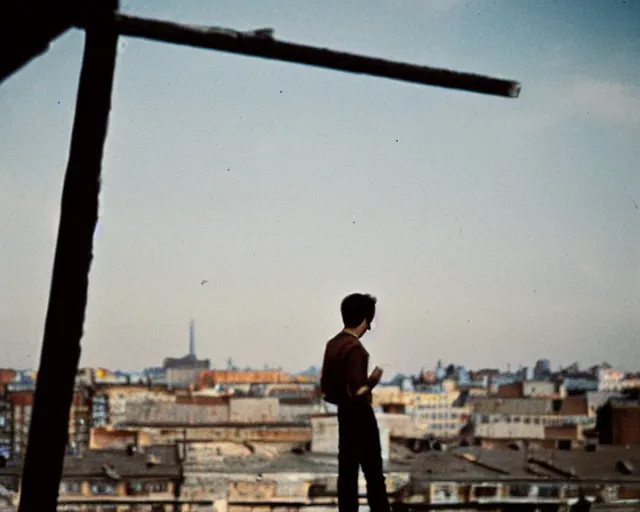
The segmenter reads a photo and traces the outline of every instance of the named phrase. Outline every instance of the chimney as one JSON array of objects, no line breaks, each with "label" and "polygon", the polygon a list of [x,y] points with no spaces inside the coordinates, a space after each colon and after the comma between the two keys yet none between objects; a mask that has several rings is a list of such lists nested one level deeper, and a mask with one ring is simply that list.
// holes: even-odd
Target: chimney
[{"label": "chimney", "polygon": [[189,355],[195,358],[196,357],[195,348],[195,323],[193,319],[192,318],[190,322],[189,341]]}]

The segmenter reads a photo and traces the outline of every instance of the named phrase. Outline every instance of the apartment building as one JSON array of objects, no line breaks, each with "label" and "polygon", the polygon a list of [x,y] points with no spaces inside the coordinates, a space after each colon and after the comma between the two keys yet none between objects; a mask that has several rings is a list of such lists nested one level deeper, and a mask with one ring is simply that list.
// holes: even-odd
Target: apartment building
[{"label": "apartment building", "polygon": [[615,503],[639,501],[640,497],[640,476],[635,472],[629,472],[630,461],[638,460],[640,452],[621,449],[605,449],[592,452],[581,450],[566,451],[542,450],[525,452],[502,449],[486,450],[475,448],[458,448],[448,452],[426,452],[418,456],[412,469],[410,484],[404,489],[404,501],[418,508],[422,505],[444,508],[449,505],[453,508],[508,510],[533,510],[534,506],[539,509],[557,510],[576,503],[581,493],[591,502],[606,503],[613,508]]},{"label": "apartment building", "polygon": [[595,427],[595,419],[589,414],[586,397],[578,396],[561,399],[540,398],[499,397],[475,398],[470,402],[473,412],[471,416],[474,427],[474,437],[483,446],[494,446],[511,442],[515,440],[548,441],[544,446],[577,447],[584,441],[584,432]]},{"label": "apartment building", "polygon": [[456,403],[462,394],[457,390],[438,392],[403,391],[400,387],[388,386],[374,389],[373,398],[373,403],[383,411],[392,414],[403,414],[420,420],[422,431],[420,435],[424,437],[449,438],[456,437],[469,419],[471,409],[465,405],[460,405]]},{"label": "apartment building", "polygon": [[[81,456],[66,456],[59,491],[58,510],[84,512],[92,511],[149,510],[165,512],[174,512],[174,501],[178,499],[183,478],[177,445],[171,446],[150,446],[143,449],[131,447],[127,450],[88,450]],[[11,500],[14,506],[19,502],[21,465],[16,465],[0,469],[0,475],[7,485],[6,489],[13,492]]]}]

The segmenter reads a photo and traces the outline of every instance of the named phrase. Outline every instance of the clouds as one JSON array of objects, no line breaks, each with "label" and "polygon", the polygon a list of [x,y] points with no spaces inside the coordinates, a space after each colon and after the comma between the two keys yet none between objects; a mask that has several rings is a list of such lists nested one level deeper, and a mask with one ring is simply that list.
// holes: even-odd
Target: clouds
[{"label": "clouds", "polygon": [[465,0],[424,0],[423,5],[430,10],[440,14],[449,12],[457,8],[461,5],[465,3]]},{"label": "clouds", "polygon": [[[411,7],[405,0],[391,0],[387,3],[392,7],[398,7],[404,10],[414,8],[424,11],[437,16],[450,13],[462,6],[468,6],[470,0],[421,0],[417,2]],[[478,6],[485,3],[478,0],[474,0],[474,6]]]},{"label": "clouds", "polygon": [[640,125],[640,89],[620,82],[600,80],[586,77],[575,79],[568,95],[574,108],[585,111],[591,115],[597,116],[604,121],[627,124]]},{"label": "clouds", "polygon": [[602,123],[603,128],[608,126],[634,130],[640,128],[640,88],[620,81],[607,81],[588,76],[562,75],[556,78],[536,83],[526,82],[521,99],[522,107],[514,109],[509,115],[513,116],[513,134],[519,136],[535,133],[542,133],[568,120],[590,120]]}]

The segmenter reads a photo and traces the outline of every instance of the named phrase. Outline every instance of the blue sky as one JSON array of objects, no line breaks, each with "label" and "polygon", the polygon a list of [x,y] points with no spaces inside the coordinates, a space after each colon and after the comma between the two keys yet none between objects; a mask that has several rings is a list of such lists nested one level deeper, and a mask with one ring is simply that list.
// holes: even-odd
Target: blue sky
[{"label": "blue sky", "polygon": [[[509,100],[126,38],[120,40],[112,111],[104,161],[100,219],[96,236],[82,364],[129,368],[160,364],[165,355],[181,355],[187,348],[189,318],[196,318],[198,352],[220,366],[231,356],[240,366],[269,364],[293,370],[319,363],[325,341],[340,328],[338,302],[347,293],[359,289],[379,296],[379,324],[369,338],[373,364],[384,364],[390,373],[433,366],[438,358],[472,366],[532,364],[541,356],[558,363],[607,361],[630,370],[640,363],[640,209],[640,107],[640,3],[629,1],[341,1],[313,2],[163,1],[122,3],[122,11],[139,15],[246,30],[273,26],[276,38],[406,61],[517,79],[524,85],[520,99]],[[3,366],[37,367],[84,36],[75,30],[58,39],[48,52],[1,85],[0,101],[0,319]]]}]

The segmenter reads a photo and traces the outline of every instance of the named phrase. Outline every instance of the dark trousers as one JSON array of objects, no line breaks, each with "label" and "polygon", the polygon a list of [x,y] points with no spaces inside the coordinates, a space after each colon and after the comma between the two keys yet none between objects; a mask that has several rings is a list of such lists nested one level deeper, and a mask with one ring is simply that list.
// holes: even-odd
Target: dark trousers
[{"label": "dark trousers", "polygon": [[367,498],[371,512],[390,512],[383,467],[378,426],[372,406],[365,402],[345,406],[339,406],[338,411],[339,433],[339,455],[338,498],[339,512],[356,512],[359,506],[358,499],[358,482],[359,466],[361,466],[366,480],[367,488]]}]

